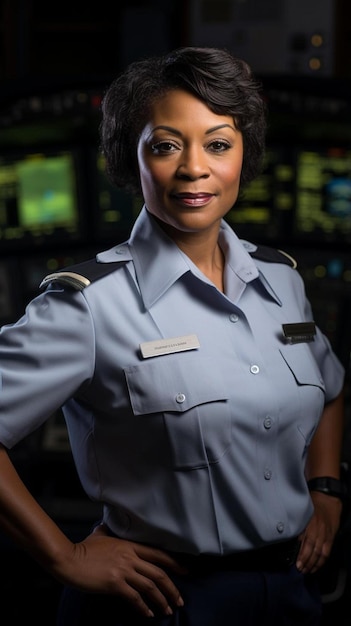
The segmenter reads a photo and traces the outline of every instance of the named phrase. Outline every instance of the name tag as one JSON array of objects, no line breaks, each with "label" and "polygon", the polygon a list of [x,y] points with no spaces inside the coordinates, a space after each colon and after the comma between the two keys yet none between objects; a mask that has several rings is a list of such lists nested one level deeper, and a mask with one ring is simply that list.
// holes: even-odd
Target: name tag
[{"label": "name tag", "polygon": [[200,347],[199,340],[195,334],[194,334],[170,338],[145,342],[140,344],[140,348],[143,358],[147,358],[167,354],[190,350],[192,350]]},{"label": "name tag", "polygon": [[316,334],[316,328],[314,322],[304,322],[300,323],[282,324],[283,331],[288,343],[292,344],[304,342],[310,342],[314,341],[314,337]]}]

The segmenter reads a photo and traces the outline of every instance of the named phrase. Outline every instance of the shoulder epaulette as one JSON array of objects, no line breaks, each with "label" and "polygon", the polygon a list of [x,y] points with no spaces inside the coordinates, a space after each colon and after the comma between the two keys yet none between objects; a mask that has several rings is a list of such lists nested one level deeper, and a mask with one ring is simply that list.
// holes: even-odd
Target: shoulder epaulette
[{"label": "shoulder epaulette", "polygon": [[42,281],[39,288],[43,289],[48,286],[50,282],[58,282],[62,284],[70,286],[77,290],[82,290],[88,286],[93,282],[115,270],[115,269],[122,264],[120,262],[100,263],[95,259],[91,259],[63,269],[47,275]]},{"label": "shoulder epaulette", "polygon": [[288,265],[295,269],[296,269],[297,265],[297,261],[291,256],[287,253],[281,250],[270,247],[268,246],[260,245],[253,251],[249,251],[249,254],[253,257],[263,261],[277,263],[283,263]]}]

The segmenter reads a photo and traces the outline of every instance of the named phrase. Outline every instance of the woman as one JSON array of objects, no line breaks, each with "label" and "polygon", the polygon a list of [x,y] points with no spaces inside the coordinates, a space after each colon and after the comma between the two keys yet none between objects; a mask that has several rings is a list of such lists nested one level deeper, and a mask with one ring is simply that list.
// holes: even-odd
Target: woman
[{"label": "woman", "polygon": [[[98,255],[97,260],[47,277],[43,282],[43,293],[28,305],[25,315],[17,324],[3,328],[0,337],[0,361],[2,377],[0,431],[0,516],[2,527],[65,587],[58,621],[59,625],[108,623],[117,626],[152,623],[164,626],[318,625],[321,618],[321,603],[314,574],[326,561],[338,529],[342,505],[338,495],[343,409],[343,369],[325,337],[315,325],[301,279],[290,256],[241,241],[224,220],[243,187],[258,174],[264,149],[265,109],[259,88],[245,63],[222,49],[182,48],[166,55],[133,63],[108,89],[102,107],[101,144],[111,182],[142,194],[145,203],[128,241]],[[88,538],[74,544],[35,502],[18,477],[6,452],[62,405],[76,465],[83,486],[89,496],[103,505],[103,518]],[[319,492],[321,477],[335,491]]]}]

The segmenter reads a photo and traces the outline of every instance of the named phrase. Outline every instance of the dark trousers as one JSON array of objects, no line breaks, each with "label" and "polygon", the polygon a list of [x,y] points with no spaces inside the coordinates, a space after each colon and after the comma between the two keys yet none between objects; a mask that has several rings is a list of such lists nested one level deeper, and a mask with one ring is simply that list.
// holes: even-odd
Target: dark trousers
[{"label": "dark trousers", "polygon": [[293,566],[281,571],[220,571],[183,577],[172,574],[172,578],[179,589],[185,602],[185,606],[174,610],[173,616],[149,618],[140,618],[125,602],[114,596],[95,594],[87,594],[68,588],[64,590],[59,610],[57,626],[221,626],[320,626],[322,618],[322,606],[317,582],[313,576],[304,576]]}]

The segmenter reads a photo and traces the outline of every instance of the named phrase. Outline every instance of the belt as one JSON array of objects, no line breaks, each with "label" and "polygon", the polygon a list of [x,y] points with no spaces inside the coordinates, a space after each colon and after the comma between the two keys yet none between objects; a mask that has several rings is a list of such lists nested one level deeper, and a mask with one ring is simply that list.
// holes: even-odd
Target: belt
[{"label": "belt", "polygon": [[300,544],[297,538],[286,541],[268,545],[261,548],[257,549],[220,556],[214,555],[201,555],[177,554],[173,556],[187,569],[192,573],[208,573],[218,571],[227,571],[231,570],[248,571],[277,571],[287,569],[294,564],[299,550]]}]

